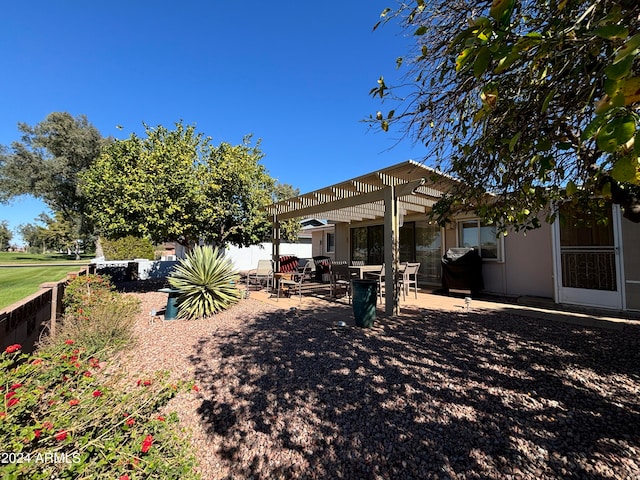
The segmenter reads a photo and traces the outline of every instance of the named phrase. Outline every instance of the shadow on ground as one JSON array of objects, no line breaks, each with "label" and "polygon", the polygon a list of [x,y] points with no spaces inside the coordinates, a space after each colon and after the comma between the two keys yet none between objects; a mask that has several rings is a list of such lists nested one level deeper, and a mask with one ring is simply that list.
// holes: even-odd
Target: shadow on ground
[{"label": "shadow on ground", "polygon": [[199,410],[225,478],[501,478],[514,474],[529,478],[637,478],[640,473],[637,457],[640,450],[640,375],[640,330],[629,326],[622,332],[591,329],[505,314],[427,312],[422,310],[406,311],[398,319],[378,319],[374,328],[336,327],[336,322],[351,317],[348,305],[336,305],[316,310],[283,310],[248,320],[242,330],[219,329],[200,341],[191,359],[205,398]]}]

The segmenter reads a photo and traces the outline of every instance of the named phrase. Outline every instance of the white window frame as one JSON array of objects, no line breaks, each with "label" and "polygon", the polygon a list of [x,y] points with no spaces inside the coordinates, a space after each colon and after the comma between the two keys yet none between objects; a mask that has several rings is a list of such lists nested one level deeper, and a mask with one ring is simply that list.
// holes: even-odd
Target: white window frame
[{"label": "white window frame", "polygon": [[456,228],[457,244],[459,247],[463,247],[462,242],[462,234],[463,224],[467,223],[475,222],[478,233],[478,237],[477,242],[480,256],[481,256],[484,262],[495,262],[500,263],[504,262],[504,234],[499,234],[496,239],[497,254],[497,258],[490,258],[482,257],[482,248],[480,238],[481,227],[493,226],[488,224],[483,224],[479,218],[475,217],[470,217],[468,218],[464,218],[457,220]]}]

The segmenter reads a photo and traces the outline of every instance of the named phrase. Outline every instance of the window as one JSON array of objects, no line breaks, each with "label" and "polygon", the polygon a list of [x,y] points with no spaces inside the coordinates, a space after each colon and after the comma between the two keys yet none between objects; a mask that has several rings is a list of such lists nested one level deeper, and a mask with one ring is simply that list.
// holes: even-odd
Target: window
[{"label": "window", "polygon": [[407,222],[399,228],[399,262],[415,262],[415,222]]},{"label": "window", "polygon": [[384,225],[376,225],[365,227],[356,227],[351,229],[351,261],[363,261],[367,264],[372,265],[378,265],[384,263]]},{"label": "window", "polygon": [[[384,263],[384,225],[373,225],[371,226],[351,228],[351,261],[363,261],[369,265],[379,265]],[[400,261],[414,261],[415,257],[415,222],[407,222],[399,230],[400,237],[399,242],[399,247]]]},{"label": "window", "polygon": [[351,261],[362,261],[367,262],[367,254],[368,250],[367,245],[367,227],[357,227],[351,229]]},{"label": "window", "polygon": [[335,233],[327,233],[326,236],[326,253],[334,253],[335,251]]},{"label": "window", "polygon": [[486,260],[497,260],[501,259],[501,242],[496,232],[496,227],[493,225],[482,225],[479,219],[473,220],[465,220],[458,223],[459,247],[473,248],[478,251],[481,257]]}]

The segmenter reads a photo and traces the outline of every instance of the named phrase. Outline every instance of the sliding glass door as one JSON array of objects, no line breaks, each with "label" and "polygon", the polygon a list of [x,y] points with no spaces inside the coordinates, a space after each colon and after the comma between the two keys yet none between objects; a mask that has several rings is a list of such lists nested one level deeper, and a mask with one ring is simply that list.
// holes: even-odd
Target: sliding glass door
[{"label": "sliding glass door", "polygon": [[[417,262],[421,264],[418,277],[421,284],[441,284],[441,236],[440,227],[424,221],[406,222],[400,227],[399,252],[399,262]],[[382,225],[351,228],[351,261],[362,261],[370,265],[384,264],[384,229]]]},{"label": "sliding glass door", "polygon": [[441,228],[436,224],[431,224],[425,221],[415,222],[415,252],[416,262],[421,263],[419,274],[420,283],[427,284],[441,284],[442,247],[441,240]]}]

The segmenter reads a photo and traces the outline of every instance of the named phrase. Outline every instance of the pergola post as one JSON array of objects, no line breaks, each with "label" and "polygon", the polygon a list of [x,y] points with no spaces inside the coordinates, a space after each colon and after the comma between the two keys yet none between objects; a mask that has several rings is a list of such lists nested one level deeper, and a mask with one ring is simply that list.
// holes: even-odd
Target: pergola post
[{"label": "pergola post", "polygon": [[274,273],[280,271],[280,223],[278,220],[277,214],[274,213],[272,223],[272,259],[274,267]]},{"label": "pergola post", "polygon": [[384,189],[384,203],[385,207],[384,220],[384,244],[385,284],[385,315],[392,316],[398,313],[398,299],[396,289],[396,273],[398,269],[398,261],[399,255],[398,248],[399,230],[398,207],[398,201],[396,196],[395,187],[389,186]]}]

